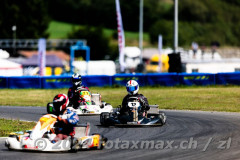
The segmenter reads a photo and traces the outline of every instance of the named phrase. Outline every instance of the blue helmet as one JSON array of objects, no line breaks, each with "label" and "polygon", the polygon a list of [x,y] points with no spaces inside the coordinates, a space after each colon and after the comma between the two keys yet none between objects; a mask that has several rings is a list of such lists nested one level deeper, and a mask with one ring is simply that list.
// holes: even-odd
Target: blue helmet
[{"label": "blue helmet", "polygon": [[137,94],[139,89],[139,85],[137,81],[133,80],[131,80],[127,82],[126,87],[127,91],[129,95],[133,95]]}]

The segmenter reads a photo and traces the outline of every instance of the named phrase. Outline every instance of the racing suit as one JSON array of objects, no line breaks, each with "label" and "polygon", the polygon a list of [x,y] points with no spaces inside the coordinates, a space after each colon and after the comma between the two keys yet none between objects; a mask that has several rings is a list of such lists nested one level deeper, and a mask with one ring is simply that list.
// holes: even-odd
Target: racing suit
[{"label": "racing suit", "polygon": [[130,98],[133,97],[137,97],[139,101],[141,106],[141,110],[139,111],[139,115],[142,116],[144,115],[142,114],[150,109],[148,101],[146,97],[141,94],[138,94],[138,93],[134,95],[129,95],[129,94],[125,96],[122,102],[122,107],[120,111],[120,116],[119,118],[122,123],[127,123],[125,122],[129,121],[129,112],[128,103]]},{"label": "racing suit", "polygon": [[80,92],[85,90],[89,91],[88,87],[82,86],[78,87],[72,86],[74,87],[70,87],[68,91],[69,102],[69,106],[71,106],[75,109],[77,109],[79,106],[81,102],[80,96]]},{"label": "racing suit", "polygon": [[75,135],[75,131],[74,128],[79,121],[79,119],[78,115],[74,112],[67,108],[61,116],[60,114],[57,118],[57,123],[54,125],[55,129],[55,134],[57,135],[55,139],[54,138],[54,142],[67,138],[69,136],[73,136]]}]

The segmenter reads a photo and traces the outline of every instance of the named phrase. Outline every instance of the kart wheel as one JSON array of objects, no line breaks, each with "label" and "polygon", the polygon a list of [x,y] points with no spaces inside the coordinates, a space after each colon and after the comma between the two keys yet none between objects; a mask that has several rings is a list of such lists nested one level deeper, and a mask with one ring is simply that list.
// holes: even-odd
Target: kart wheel
[{"label": "kart wheel", "polygon": [[107,118],[112,117],[113,117],[113,113],[109,112],[109,117]]},{"label": "kart wheel", "polygon": [[79,146],[77,138],[71,138],[71,148],[69,152],[74,153],[76,153],[80,147]]},{"label": "kart wheel", "polygon": [[93,133],[92,136],[97,135],[101,136],[100,137],[99,140],[99,146],[98,146],[94,149],[101,150],[104,148],[106,141],[105,139],[108,139],[106,138],[100,134],[98,133]]},{"label": "kart wheel", "polygon": [[96,148],[99,150],[102,150],[105,146],[106,143],[108,139],[105,137],[99,134],[92,134],[95,135],[100,135],[99,144],[100,145]]},{"label": "kart wheel", "polygon": [[100,123],[103,125],[107,125],[105,123],[107,118],[109,118],[109,113],[107,112],[102,112],[100,115]]},{"label": "kart wheel", "polygon": [[162,123],[163,126],[166,122],[166,116],[164,112],[159,111],[159,118],[161,119]]},{"label": "kart wheel", "polygon": [[5,147],[7,147],[10,152],[12,149],[11,150],[10,145],[8,141],[5,141]]},{"label": "kart wheel", "polygon": [[77,153],[78,150],[74,149],[69,150],[70,153]]},{"label": "kart wheel", "polygon": [[104,149],[105,146],[108,139],[107,138],[102,136],[101,139],[100,143],[101,145],[99,149],[101,150]]}]

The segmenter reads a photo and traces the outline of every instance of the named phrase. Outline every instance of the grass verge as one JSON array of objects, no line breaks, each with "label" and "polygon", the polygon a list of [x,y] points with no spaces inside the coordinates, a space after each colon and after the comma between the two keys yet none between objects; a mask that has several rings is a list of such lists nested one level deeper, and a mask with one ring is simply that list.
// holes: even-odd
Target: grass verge
[{"label": "grass verge", "polygon": [[[240,95],[240,86],[209,86],[207,87],[141,87],[138,93],[141,93],[147,97],[150,104],[158,104],[160,109],[192,110],[215,111],[240,112],[240,103],[239,99]],[[68,89],[63,89],[0,89],[0,106],[46,106],[47,103],[51,101],[56,94],[63,93],[67,94]],[[113,107],[116,107],[121,104],[123,98],[127,93],[125,87],[90,87],[91,93],[100,93],[102,96],[102,100],[112,104]],[[35,122],[26,122],[15,120],[10,120],[0,119],[0,136],[7,136],[11,132],[22,131],[30,129],[35,125]]]},{"label": "grass verge", "polygon": [[11,132],[23,131],[32,129],[35,125],[37,123],[33,122],[28,122],[17,120],[12,120],[0,119],[0,137],[8,136]]},{"label": "grass verge", "polygon": [[[236,86],[211,86],[207,87],[141,87],[138,93],[141,93],[147,97],[150,104],[157,104],[163,109],[191,110],[216,111],[240,112],[240,103],[239,99],[240,95],[240,87]],[[51,101],[56,94],[63,93],[67,94],[68,89],[63,89],[11,89],[0,89],[0,105],[9,106],[46,106],[47,103]],[[112,104],[113,107],[116,107],[121,104],[123,98],[127,93],[125,87],[90,87],[90,91],[93,93],[100,93],[102,96],[102,100]]]}]

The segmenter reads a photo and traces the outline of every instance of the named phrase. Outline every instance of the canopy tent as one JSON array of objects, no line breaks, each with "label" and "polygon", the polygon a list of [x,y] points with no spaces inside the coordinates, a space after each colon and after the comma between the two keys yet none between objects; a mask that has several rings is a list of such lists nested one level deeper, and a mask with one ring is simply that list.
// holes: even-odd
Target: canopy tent
[{"label": "canopy tent", "polygon": [[[62,60],[58,57],[55,55],[46,55],[46,63],[45,74],[46,76],[55,75],[59,75],[63,73],[64,64]],[[23,74],[26,75],[39,75],[39,72],[38,55],[33,55],[33,56],[27,59],[21,63],[23,67]]]},{"label": "canopy tent", "polygon": [[7,51],[0,49],[0,58],[9,58],[10,55],[9,54]]},{"label": "canopy tent", "polygon": [[22,65],[14,62],[12,62],[8,60],[4,59],[0,59],[0,76],[22,76],[23,74],[23,72]]},{"label": "canopy tent", "polygon": [[[46,55],[46,66],[51,67],[64,67],[63,61],[61,59],[54,55]],[[33,55],[33,56],[29,58],[22,62],[22,66],[25,67],[34,66],[32,67],[37,67],[38,65],[38,55]]]}]

